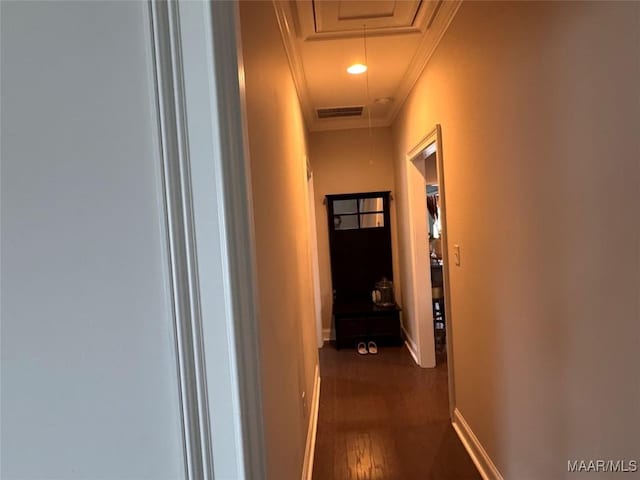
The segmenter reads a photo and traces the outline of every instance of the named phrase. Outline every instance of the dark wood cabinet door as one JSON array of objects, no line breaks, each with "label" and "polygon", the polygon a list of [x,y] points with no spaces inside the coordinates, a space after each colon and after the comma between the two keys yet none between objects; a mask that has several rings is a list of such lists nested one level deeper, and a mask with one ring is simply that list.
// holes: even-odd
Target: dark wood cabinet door
[{"label": "dark wood cabinet door", "polygon": [[389,209],[390,191],[333,195],[328,195],[328,218],[332,281],[335,296],[334,301],[339,303],[361,301],[372,301],[370,296],[376,282],[384,278],[393,280],[391,241],[391,230]]}]

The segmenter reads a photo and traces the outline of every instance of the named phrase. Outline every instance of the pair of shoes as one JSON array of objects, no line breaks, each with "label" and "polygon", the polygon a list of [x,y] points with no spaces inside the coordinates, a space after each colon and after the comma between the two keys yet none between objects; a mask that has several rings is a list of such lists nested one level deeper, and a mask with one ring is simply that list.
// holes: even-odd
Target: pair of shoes
[{"label": "pair of shoes", "polygon": [[367,345],[365,342],[359,342],[357,346],[357,350],[358,354],[363,355],[365,355],[369,353],[372,354],[376,354],[378,353],[378,349],[376,344],[374,341],[369,341]]}]

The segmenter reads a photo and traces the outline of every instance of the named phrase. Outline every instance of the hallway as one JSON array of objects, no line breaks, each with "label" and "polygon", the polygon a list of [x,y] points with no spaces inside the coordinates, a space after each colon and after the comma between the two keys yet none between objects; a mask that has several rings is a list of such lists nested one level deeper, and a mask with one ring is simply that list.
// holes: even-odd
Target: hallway
[{"label": "hallway", "polygon": [[[432,301],[414,272],[417,243],[412,213],[422,211],[424,179],[415,174],[414,151],[438,125],[441,132],[442,176],[447,205],[443,226],[447,251],[460,251],[457,261],[450,262],[450,339],[455,347],[456,422],[487,479],[568,478],[567,460],[582,458],[636,458],[639,391],[633,381],[638,349],[638,223],[637,206],[639,113],[637,99],[640,73],[638,58],[638,3],[554,2],[442,2],[432,24],[410,16],[406,29],[396,35],[375,31],[380,5],[405,5],[409,2],[240,2],[242,52],[254,226],[261,361],[267,479],[291,480],[312,469],[316,479],[465,479],[474,468],[449,424],[445,369],[420,370],[405,351],[382,350],[378,357],[359,357],[353,351],[317,350],[318,339],[332,332],[335,291],[331,267],[329,221],[326,196],[391,191],[389,218],[393,280],[408,341],[421,344],[420,311]],[[317,440],[314,445],[315,407],[311,408],[317,369],[322,377]],[[353,12],[354,5],[372,7],[365,51],[363,12]],[[356,62],[367,64],[366,76],[351,76],[346,69]],[[602,318],[615,318],[615,328],[602,330]],[[604,294],[615,284],[615,302]],[[415,8],[428,8],[433,2],[414,2]],[[352,24],[343,24],[342,3]],[[308,258],[316,250],[317,266]],[[342,214],[361,215],[352,208]],[[400,53],[410,53],[403,65]]]},{"label": "hallway", "polygon": [[322,379],[317,436],[313,474],[314,480],[402,480],[406,479],[437,480],[455,479],[468,480],[481,478],[450,423],[448,412],[447,381],[447,363],[442,361],[436,369],[422,369],[417,366],[405,347],[382,348],[378,355],[359,356],[353,349],[336,350],[332,344],[326,343],[320,351],[320,370]]},{"label": "hallway", "polygon": [[[640,476],[640,134],[640,1],[517,2],[444,0],[307,0],[64,2],[0,1],[0,480],[226,479],[231,480],[557,480],[635,478]],[[436,293],[429,288],[427,211],[421,158],[435,131],[441,233],[443,273],[449,361],[434,368],[430,308]],[[405,348],[382,348],[377,356],[321,345],[339,323],[347,327],[345,344],[402,333],[424,369],[417,366]],[[384,273],[351,267],[340,283],[332,277],[331,245],[336,233],[353,242],[338,260],[360,259],[367,269],[384,259]],[[348,235],[371,228],[391,247],[373,253],[368,237]],[[351,196],[338,210],[326,199]]]}]

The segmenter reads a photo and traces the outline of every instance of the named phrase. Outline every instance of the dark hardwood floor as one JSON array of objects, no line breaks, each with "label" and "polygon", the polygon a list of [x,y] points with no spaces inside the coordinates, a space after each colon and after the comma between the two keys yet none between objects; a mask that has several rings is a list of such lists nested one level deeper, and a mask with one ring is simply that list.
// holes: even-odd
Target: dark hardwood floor
[{"label": "dark hardwood floor", "polygon": [[321,388],[318,425],[313,474],[313,480],[478,480],[480,476],[453,429],[448,416],[447,370],[445,358],[436,369],[421,369],[416,365],[405,347],[380,348],[378,355],[358,355],[354,349],[336,350],[333,345],[325,344],[320,353]]}]

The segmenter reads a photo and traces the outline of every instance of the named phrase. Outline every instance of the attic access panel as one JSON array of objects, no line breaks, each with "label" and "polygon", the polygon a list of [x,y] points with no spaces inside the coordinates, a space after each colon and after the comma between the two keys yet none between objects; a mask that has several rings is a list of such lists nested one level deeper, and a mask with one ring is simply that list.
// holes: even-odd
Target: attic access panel
[{"label": "attic access panel", "polygon": [[334,1],[330,0],[288,0],[294,17],[293,22],[299,38],[303,40],[314,40],[344,38],[361,37],[363,33],[363,25],[366,24],[368,35],[374,36],[381,35],[409,33],[424,33],[429,28],[444,0],[405,0],[401,1],[371,0]]},{"label": "attic access panel", "polygon": [[422,2],[418,0],[394,1],[383,0],[365,1],[353,1],[343,0],[341,1],[313,1],[313,9],[315,21],[315,33],[328,33],[350,31],[361,31],[365,23],[369,29],[384,28],[412,27]]}]

